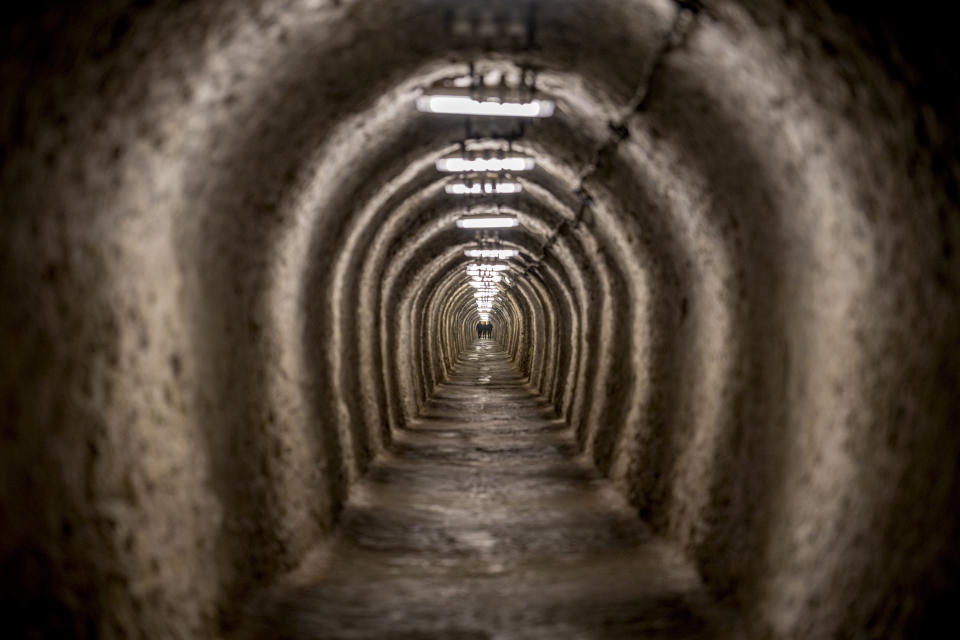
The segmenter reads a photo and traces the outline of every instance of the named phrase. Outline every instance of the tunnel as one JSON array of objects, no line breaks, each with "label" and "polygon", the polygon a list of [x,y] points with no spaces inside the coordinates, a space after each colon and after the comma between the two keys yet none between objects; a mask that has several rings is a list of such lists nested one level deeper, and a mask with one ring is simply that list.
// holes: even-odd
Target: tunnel
[{"label": "tunnel", "polygon": [[[217,3],[113,0],[102,2],[43,2],[4,10],[0,62],[0,350],[0,597],[9,638],[619,638],[895,639],[956,637],[960,548],[960,223],[957,40],[938,4],[737,0],[226,0]],[[447,91],[479,112],[447,113],[433,99]],[[439,160],[468,161],[493,173],[440,172]],[[510,226],[473,228],[490,217]],[[510,105],[541,111],[493,112]]]}]

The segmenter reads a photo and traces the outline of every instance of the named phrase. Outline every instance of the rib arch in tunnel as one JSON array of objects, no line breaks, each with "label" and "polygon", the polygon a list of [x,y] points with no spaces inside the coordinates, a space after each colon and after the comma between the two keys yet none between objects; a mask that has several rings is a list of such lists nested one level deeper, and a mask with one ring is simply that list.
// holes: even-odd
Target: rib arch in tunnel
[{"label": "rib arch in tunnel", "polygon": [[[4,15],[0,113],[3,141],[0,289],[0,434],[0,574],[13,631],[38,637],[217,637],[231,635],[293,591],[322,579],[334,549],[355,532],[357,508],[396,457],[433,453],[438,415],[452,406],[476,413],[477,424],[447,431],[483,443],[484,397],[501,422],[512,403],[532,421],[484,468],[499,474],[525,441],[538,451],[561,452],[615,507],[672,554],[722,636],[783,638],[914,638],[952,621],[957,569],[960,326],[956,71],[950,34],[922,13],[845,2],[769,3],[751,0],[508,2],[403,1],[152,3],[47,3]],[[464,268],[478,235],[454,225],[466,209],[433,164],[465,138],[465,119],[417,113],[415,97],[437,81],[466,74],[470,62],[479,70],[535,70],[537,91],[558,103],[554,117],[527,123],[511,147],[536,159],[518,194],[467,199],[516,216],[520,226],[499,232],[497,242],[518,252],[493,317],[494,340],[475,340],[476,304]],[[468,133],[491,149],[517,124],[475,117]],[[470,561],[493,557],[481,547],[457,550]]]}]

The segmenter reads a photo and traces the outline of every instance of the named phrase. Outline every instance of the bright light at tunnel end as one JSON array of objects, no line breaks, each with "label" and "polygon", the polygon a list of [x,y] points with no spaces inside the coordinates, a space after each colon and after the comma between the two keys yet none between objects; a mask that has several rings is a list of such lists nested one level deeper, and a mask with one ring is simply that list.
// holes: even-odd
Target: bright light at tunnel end
[{"label": "bright light at tunnel end", "polygon": [[524,103],[489,100],[480,101],[467,96],[449,95],[424,95],[417,99],[416,105],[419,111],[428,113],[481,116],[543,118],[552,116],[555,108],[555,103],[549,100],[537,99]]}]

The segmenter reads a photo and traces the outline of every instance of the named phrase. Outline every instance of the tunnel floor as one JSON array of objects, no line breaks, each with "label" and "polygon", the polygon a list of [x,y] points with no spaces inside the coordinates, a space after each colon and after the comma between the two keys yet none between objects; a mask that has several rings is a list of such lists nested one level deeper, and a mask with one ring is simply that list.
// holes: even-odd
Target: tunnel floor
[{"label": "tunnel floor", "polygon": [[350,493],[339,533],[311,575],[299,577],[295,586],[277,588],[248,617],[247,638],[415,639],[442,638],[485,639],[540,638],[719,638],[721,612],[708,599],[694,570],[667,543],[652,534],[618,492],[578,455],[569,429],[531,390],[505,353],[493,340],[480,340],[461,357],[450,379],[438,387],[420,419],[398,435],[390,452],[379,459]]}]

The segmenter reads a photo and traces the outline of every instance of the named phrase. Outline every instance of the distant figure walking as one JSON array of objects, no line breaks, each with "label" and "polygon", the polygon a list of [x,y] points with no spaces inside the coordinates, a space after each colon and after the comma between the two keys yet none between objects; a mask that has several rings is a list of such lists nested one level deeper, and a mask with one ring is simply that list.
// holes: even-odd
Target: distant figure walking
[{"label": "distant figure walking", "polygon": [[490,338],[492,338],[493,330],[493,326],[491,322],[486,322],[484,327],[485,331],[485,337]]},{"label": "distant figure walking", "polygon": [[476,326],[477,333],[478,339],[483,337],[484,329],[483,324],[482,322],[478,322]]}]

